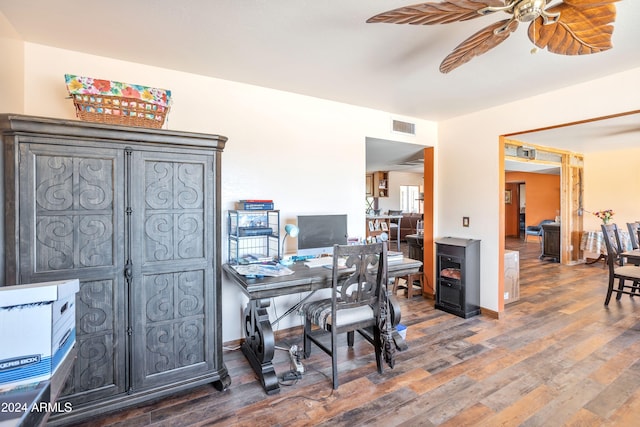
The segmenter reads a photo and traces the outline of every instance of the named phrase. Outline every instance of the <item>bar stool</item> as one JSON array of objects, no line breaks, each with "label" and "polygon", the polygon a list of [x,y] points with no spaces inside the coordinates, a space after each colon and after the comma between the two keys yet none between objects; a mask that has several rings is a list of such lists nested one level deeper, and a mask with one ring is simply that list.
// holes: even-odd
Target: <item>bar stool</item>
[{"label": "bar stool", "polygon": [[[414,294],[414,290],[418,291],[418,295],[422,295],[424,275],[423,268],[421,267],[419,272],[402,276],[396,277],[394,281],[393,292],[395,294],[399,288],[406,288],[407,298],[412,298]],[[411,259],[423,260],[423,235],[417,234],[406,235],[406,239],[408,244],[408,254]],[[400,286],[399,279],[403,279],[407,282],[404,286]]]},{"label": "bar stool", "polygon": [[[395,278],[393,287],[392,291],[395,296],[398,289],[406,288],[406,294],[408,299],[412,299],[414,290],[418,291],[418,295],[422,295],[424,273],[421,271],[416,273],[410,274],[403,276],[399,276]],[[406,284],[401,287],[399,283],[400,279],[405,279]]]}]

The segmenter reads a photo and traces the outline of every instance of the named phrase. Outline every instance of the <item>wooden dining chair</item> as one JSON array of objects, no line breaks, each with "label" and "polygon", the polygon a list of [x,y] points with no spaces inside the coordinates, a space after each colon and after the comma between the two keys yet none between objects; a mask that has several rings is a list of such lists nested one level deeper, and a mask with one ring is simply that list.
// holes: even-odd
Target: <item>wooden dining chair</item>
[{"label": "wooden dining chair", "polygon": [[[640,296],[640,266],[630,265],[624,265],[624,261],[621,255],[623,251],[620,239],[618,228],[616,224],[601,224],[604,239],[607,251],[607,262],[609,270],[609,277],[607,294],[605,300],[605,306],[608,305],[613,292],[617,292],[616,300],[620,300],[622,294],[627,294],[632,296],[636,295]],[[614,290],[615,280],[618,280],[618,287]]]},{"label": "wooden dining chair", "polygon": [[630,241],[633,249],[639,249],[640,229],[640,223],[636,222],[632,222],[634,223],[627,223],[627,229],[628,227]]},{"label": "wooden dining chair", "polygon": [[[377,369],[379,373],[383,372],[383,347],[381,325],[381,318],[387,311],[381,304],[386,304],[387,264],[387,242],[365,245],[334,245],[333,257],[332,294],[329,298],[304,304],[301,308],[304,319],[304,355],[307,359],[310,355],[312,342],[332,358],[333,389],[337,389],[339,385],[337,367],[338,349],[337,340],[338,334],[347,332],[347,343],[349,348],[353,347],[355,330],[374,346]],[[345,266],[338,266],[338,260],[346,256]],[[345,277],[339,273],[344,269],[353,271]],[[327,345],[327,335],[330,341]]]}]

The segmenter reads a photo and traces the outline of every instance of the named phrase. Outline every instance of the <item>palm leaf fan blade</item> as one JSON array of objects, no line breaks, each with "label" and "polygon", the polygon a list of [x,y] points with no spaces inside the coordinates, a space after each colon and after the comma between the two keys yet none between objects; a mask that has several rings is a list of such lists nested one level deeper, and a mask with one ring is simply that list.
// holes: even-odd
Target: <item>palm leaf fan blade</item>
[{"label": "palm leaf fan blade", "polygon": [[600,0],[591,1],[581,0],[565,0],[565,2],[548,10],[551,12],[560,12],[560,16],[557,22],[545,25],[540,17],[531,23],[528,30],[528,36],[533,43],[540,48],[544,48],[553,53],[565,55],[581,55],[598,53],[612,48],[611,38],[613,31],[613,25],[609,25],[615,21],[616,11],[615,6],[612,1]]},{"label": "palm leaf fan blade", "polygon": [[596,6],[604,4],[612,4],[622,0],[564,0],[564,3],[577,7],[589,7]]},{"label": "palm leaf fan blade", "polygon": [[391,23],[402,24],[423,25],[444,24],[448,23],[468,20],[482,16],[477,11],[489,6],[504,6],[503,0],[449,0],[438,3],[430,2],[403,7],[395,9],[373,16],[366,21],[368,23]]},{"label": "palm leaf fan blade", "polygon": [[[475,57],[485,53],[498,45],[508,38],[518,27],[518,21],[507,19],[495,23],[482,29],[464,41],[453,50],[442,62],[440,66],[441,73],[447,73],[467,62]],[[496,33],[497,30],[505,26],[508,25],[503,31]]]}]

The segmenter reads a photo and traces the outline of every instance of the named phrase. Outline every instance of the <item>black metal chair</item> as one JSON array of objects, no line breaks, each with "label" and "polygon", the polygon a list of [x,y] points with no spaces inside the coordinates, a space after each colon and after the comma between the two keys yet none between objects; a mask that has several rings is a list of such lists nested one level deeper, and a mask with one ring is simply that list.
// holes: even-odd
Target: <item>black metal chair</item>
[{"label": "black metal chair", "polygon": [[[332,358],[333,389],[337,389],[339,385],[337,367],[338,350],[337,339],[338,334],[347,332],[347,342],[349,347],[353,347],[355,330],[374,346],[378,373],[383,373],[383,346],[387,347],[383,340],[383,327],[388,320],[387,303],[387,242],[366,245],[335,245],[333,253],[332,296],[329,298],[304,304],[301,308],[304,318],[304,355],[308,358],[311,352],[311,343],[315,344]],[[345,266],[339,266],[339,260],[346,257]],[[330,343],[326,344],[326,336],[330,335]],[[350,272],[344,277],[344,271]],[[386,327],[390,326],[387,322]]]},{"label": "black metal chair", "polygon": [[[624,265],[624,260],[621,254],[623,251],[619,235],[617,224],[601,224],[604,239],[607,251],[607,262],[609,270],[609,279],[605,305],[608,305],[613,292],[617,292],[616,300],[620,300],[622,294],[635,295],[640,295],[640,267],[633,265]],[[616,278],[618,281],[617,289],[614,290],[614,285]]]},{"label": "black metal chair", "polygon": [[525,243],[527,242],[527,238],[529,235],[533,236],[537,236],[541,244],[542,242],[542,235],[543,231],[542,229],[542,225],[547,223],[551,223],[555,222],[554,220],[546,219],[541,221],[538,225],[534,225],[528,226],[525,229]]}]

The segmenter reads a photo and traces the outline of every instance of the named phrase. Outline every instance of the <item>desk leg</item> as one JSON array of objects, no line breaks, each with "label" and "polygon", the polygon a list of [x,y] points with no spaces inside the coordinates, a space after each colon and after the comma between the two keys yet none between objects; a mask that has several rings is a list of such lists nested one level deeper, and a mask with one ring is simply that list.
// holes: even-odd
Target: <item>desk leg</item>
[{"label": "desk leg", "polygon": [[278,393],[280,390],[276,373],[272,363],[275,350],[275,342],[274,335],[268,315],[267,308],[270,304],[269,299],[262,299],[260,300],[250,300],[244,311],[245,329],[245,340],[241,347],[243,353],[258,376],[266,393],[270,395]]}]

